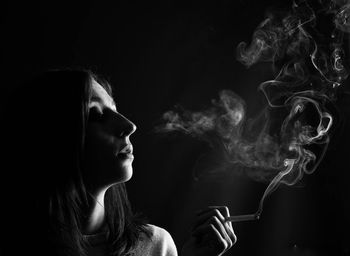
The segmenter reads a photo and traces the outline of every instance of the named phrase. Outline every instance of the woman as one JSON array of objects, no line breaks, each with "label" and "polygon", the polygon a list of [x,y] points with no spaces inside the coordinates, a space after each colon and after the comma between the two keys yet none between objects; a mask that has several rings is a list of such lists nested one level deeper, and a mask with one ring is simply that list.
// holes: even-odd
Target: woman
[{"label": "woman", "polygon": [[[3,171],[1,191],[4,207],[1,211],[2,228],[1,255],[68,255],[177,255],[176,247],[169,233],[163,229],[145,223],[132,213],[127,197],[124,183],[132,177],[133,148],[129,137],[137,129],[133,123],[117,111],[112,95],[110,86],[88,71],[78,70],[61,70],[48,72],[28,82],[11,96],[5,105],[2,117],[2,142],[3,162],[7,170]],[[221,255],[237,241],[231,225],[224,219],[230,215],[226,207],[212,207],[200,212],[192,234],[182,249],[182,255]]]}]

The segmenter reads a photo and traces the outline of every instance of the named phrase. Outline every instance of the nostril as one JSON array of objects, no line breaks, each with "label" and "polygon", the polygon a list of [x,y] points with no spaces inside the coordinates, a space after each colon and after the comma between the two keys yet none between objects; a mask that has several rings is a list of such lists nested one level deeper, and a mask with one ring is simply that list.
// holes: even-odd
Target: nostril
[{"label": "nostril", "polygon": [[125,137],[125,133],[123,130],[121,133],[120,131],[118,135],[117,133],[118,137],[122,138]]}]

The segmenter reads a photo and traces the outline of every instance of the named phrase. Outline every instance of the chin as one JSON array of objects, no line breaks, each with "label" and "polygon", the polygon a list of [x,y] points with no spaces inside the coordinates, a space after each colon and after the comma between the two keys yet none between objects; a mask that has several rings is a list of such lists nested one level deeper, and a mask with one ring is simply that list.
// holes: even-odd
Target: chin
[{"label": "chin", "polygon": [[131,168],[127,168],[129,169],[124,172],[123,180],[120,182],[125,182],[131,179],[133,174],[133,171],[132,166]]},{"label": "chin", "polygon": [[133,168],[131,164],[127,163],[122,163],[117,170],[113,170],[115,171],[113,172],[117,174],[117,178],[116,182],[120,183],[121,182],[125,182],[131,179],[133,174]]}]

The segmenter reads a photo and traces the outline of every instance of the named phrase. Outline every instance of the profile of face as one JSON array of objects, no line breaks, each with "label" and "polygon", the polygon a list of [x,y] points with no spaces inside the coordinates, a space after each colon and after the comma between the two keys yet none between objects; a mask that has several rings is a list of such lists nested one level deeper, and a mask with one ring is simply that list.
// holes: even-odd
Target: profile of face
[{"label": "profile of face", "polygon": [[85,186],[93,190],[96,189],[103,189],[117,183],[125,182],[131,178],[133,171],[132,167],[133,157],[133,148],[130,139],[130,135],[136,130],[136,126],[129,120],[117,111],[116,106],[113,99],[107,92],[102,85],[93,80],[92,85],[92,95],[89,104],[89,117],[86,129],[84,152],[84,164],[83,175]]}]

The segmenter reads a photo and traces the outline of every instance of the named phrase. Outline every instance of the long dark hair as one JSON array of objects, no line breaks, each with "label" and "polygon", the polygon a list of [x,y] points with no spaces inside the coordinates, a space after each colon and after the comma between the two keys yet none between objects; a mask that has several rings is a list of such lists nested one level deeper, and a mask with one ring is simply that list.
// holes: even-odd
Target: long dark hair
[{"label": "long dark hair", "polygon": [[[97,80],[111,94],[110,86],[96,77],[92,72],[84,70],[61,70],[47,72],[36,77],[15,90],[4,104],[2,116],[2,141],[3,163],[7,163],[6,168],[2,168],[1,191],[4,207],[1,211],[1,220],[5,220],[6,224],[2,232],[4,236],[0,252],[13,255],[32,252],[36,254],[57,255],[84,255],[87,245],[81,230],[85,213],[91,201],[85,188],[82,176],[82,166],[85,135],[85,129],[89,115],[88,104],[91,97],[91,85],[93,80]],[[106,222],[108,227],[108,242],[111,255],[126,255],[131,254],[142,232],[148,233],[145,224],[132,213],[124,184],[117,184],[107,190],[105,197]]]}]

